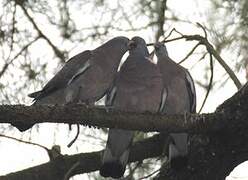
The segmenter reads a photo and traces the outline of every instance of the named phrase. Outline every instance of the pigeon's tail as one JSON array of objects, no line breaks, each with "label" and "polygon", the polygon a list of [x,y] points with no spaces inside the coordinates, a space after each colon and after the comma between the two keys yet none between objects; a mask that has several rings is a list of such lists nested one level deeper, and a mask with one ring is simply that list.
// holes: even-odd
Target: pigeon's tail
[{"label": "pigeon's tail", "polygon": [[121,177],[124,175],[125,170],[129,155],[129,148],[126,150],[124,152],[119,158],[112,155],[111,150],[107,147],[104,153],[102,167],[101,165],[100,171],[100,175],[104,177],[120,178]]},{"label": "pigeon's tail", "polygon": [[20,131],[22,132],[27,130],[31,128],[34,124],[19,122],[15,122],[10,124],[15,127]]},{"label": "pigeon's tail", "polygon": [[172,139],[172,141],[169,145],[169,159],[171,167],[172,168],[176,170],[179,170],[184,168],[187,166],[188,160],[187,153],[188,155],[188,134],[186,133],[171,133],[170,135]]},{"label": "pigeon's tail", "polygon": [[107,143],[105,151],[103,157],[102,161],[102,165],[100,169],[100,172],[101,176],[106,177],[118,178],[122,177],[125,171],[126,165],[127,164],[130,150],[130,148],[134,134],[134,131],[123,130],[119,129],[110,129],[109,131]]}]

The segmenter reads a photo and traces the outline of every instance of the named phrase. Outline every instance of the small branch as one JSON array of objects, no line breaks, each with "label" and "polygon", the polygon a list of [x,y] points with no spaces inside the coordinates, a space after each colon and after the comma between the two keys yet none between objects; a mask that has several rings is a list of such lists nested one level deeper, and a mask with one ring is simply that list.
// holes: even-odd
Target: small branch
[{"label": "small branch", "polygon": [[40,37],[46,40],[49,45],[51,46],[54,51],[54,52],[56,55],[56,56],[60,58],[62,62],[65,62],[64,55],[64,53],[55,46],[50,40],[39,28],[32,17],[30,16],[28,12],[23,5],[24,4],[18,4],[21,8],[26,16],[32,24],[35,29],[38,33],[39,37]]},{"label": "small branch", "polygon": [[[215,58],[225,70],[228,74],[238,89],[240,89],[242,86],[241,82],[239,80],[235,74],[231,69],[221,57],[211,44],[209,42],[207,38],[207,34],[205,29],[202,25],[198,23],[197,25],[201,27],[203,29],[205,36],[206,37],[204,37],[200,35],[184,35],[178,31],[174,28],[173,28],[169,34],[169,36],[174,32],[178,33],[180,36],[176,38],[168,39],[167,40],[167,36],[163,41],[160,42],[165,43],[166,43],[178,40],[184,39],[187,41],[195,41],[193,40],[200,42],[196,45],[204,44],[207,49],[208,52],[212,54]],[[148,43],[147,46],[151,46],[155,44],[153,43]]]},{"label": "small branch", "polygon": [[78,137],[80,132],[80,127],[78,123],[77,125],[77,131],[76,135],[67,146],[69,148],[74,144]]},{"label": "small branch", "polygon": [[176,29],[174,27],[164,39],[164,41],[167,40]]},{"label": "small branch", "polygon": [[173,41],[182,39],[186,39],[187,41],[191,41],[195,40],[200,42],[198,43],[205,45],[209,53],[211,53],[215,58],[221,65],[225,70],[233,81],[237,88],[238,89],[240,89],[242,86],[241,82],[240,82],[235,74],[231,69],[221,57],[211,44],[209,42],[207,39],[199,35],[181,35],[181,37],[174,38],[172,39],[162,41],[165,43]]},{"label": "small branch", "polygon": [[37,146],[45,150],[46,150],[47,154],[50,150],[48,148],[42,145],[35,143],[26,141],[12,137],[6,135],[0,134],[0,137],[2,137],[13,140],[23,143],[31,145]]},{"label": "small branch", "polygon": [[207,40],[208,38],[206,30],[203,25],[198,22],[196,23],[197,25],[198,26],[202,29],[204,33],[204,36]]},{"label": "small branch", "polygon": [[186,56],[187,57],[183,58],[181,61],[180,60],[178,64],[181,64],[182,63],[190,57],[200,44],[201,43],[197,43],[192,49]]},{"label": "small branch", "polygon": [[208,87],[207,92],[204,99],[200,109],[198,112],[199,114],[201,112],[205,104],[208,97],[210,91],[212,87],[213,77],[213,71],[214,73],[213,68],[213,61],[212,54],[209,54],[210,58],[210,66],[211,74]]},{"label": "small branch", "polygon": [[23,46],[23,48],[10,60],[8,61],[10,62],[5,63],[5,64],[0,72],[0,79],[2,76],[6,71],[10,64],[11,65],[16,58],[17,60],[17,57],[21,55],[23,51],[24,51],[29,48],[32,44],[40,38],[41,37],[36,37],[34,40],[30,41],[27,45]]},{"label": "small branch", "polygon": [[7,138],[21,143],[25,143],[25,144],[37,146],[45,150],[47,153],[50,160],[54,160],[60,153],[60,150],[58,150],[58,147],[61,148],[57,145],[55,145],[51,148],[53,149],[50,149],[42,145],[35,143],[27,141],[26,141],[12,137],[6,135],[0,134],[0,137]]}]

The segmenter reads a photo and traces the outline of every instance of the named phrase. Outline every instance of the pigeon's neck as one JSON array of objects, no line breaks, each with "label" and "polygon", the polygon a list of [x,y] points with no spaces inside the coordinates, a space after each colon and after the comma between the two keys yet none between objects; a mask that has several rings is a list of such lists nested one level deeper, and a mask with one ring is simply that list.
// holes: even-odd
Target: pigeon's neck
[{"label": "pigeon's neck", "polygon": [[167,55],[165,55],[158,58],[158,63],[166,64],[170,64],[175,65],[177,64]]}]

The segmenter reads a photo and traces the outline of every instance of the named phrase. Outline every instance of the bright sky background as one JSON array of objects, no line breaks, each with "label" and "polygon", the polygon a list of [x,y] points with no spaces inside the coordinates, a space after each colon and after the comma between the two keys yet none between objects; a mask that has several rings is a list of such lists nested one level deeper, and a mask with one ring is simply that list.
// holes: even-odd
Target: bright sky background
[{"label": "bright sky background", "polygon": [[[68,126],[62,125],[57,126],[50,124],[48,126],[40,125],[39,133],[31,131],[32,141],[43,145],[50,148],[55,144],[59,144],[62,149],[62,154],[74,154],[80,152],[88,152],[100,150],[102,149],[101,140],[95,139],[98,134],[98,130],[83,127],[81,130],[88,134],[91,138],[80,137],[71,148],[67,148],[67,145],[74,136],[76,132],[76,128],[73,128],[73,132],[68,135],[67,130]],[[28,145],[20,143],[16,143],[12,140],[0,138],[0,157],[1,161],[0,166],[0,175],[12,172],[44,163],[49,160],[46,152],[40,148],[32,145]],[[207,13],[206,8],[210,6],[208,1],[197,0],[195,4],[195,0],[181,1],[183,0],[169,0],[168,5],[171,9],[175,9],[182,19],[188,19],[193,22],[199,22],[203,24],[208,20],[202,14]],[[213,90],[208,98],[207,103],[204,109],[205,112],[211,112],[226,99],[232,96],[237,90],[232,81],[228,81],[224,87],[217,90]],[[191,43],[187,42],[187,47],[185,42],[175,42],[167,44],[169,55],[177,61],[181,60],[184,56],[189,51],[192,46],[188,46]],[[248,168],[248,164],[246,161],[241,167],[237,167],[226,180],[240,180],[246,177],[248,180],[248,171],[245,170]],[[192,25],[182,23],[176,26],[177,29],[185,34],[202,33],[201,30]],[[199,63],[197,68],[191,69],[192,65],[195,60],[193,56],[190,60],[183,64],[183,65],[189,69],[193,77],[197,77],[204,70]],[[130,37],[137,35],[144,37],[147,42],[151,42],[154,35],[153,31],[149,32],[144,30],[138,33],[123,32],[123,35]],[[85,49],[93,49],[101,44],[98,42],[84,44],[81,48],[74,47],[71,52],[70,57]],[[41,27],[43,32],[50,37],[55,44],[60,44],[59,40],[55,38],[59,32],[55,29],[47,29],[44,24],[44,27]],[[7,135],[28,140],[30,136],[29,132],[24,133],[20,133],[16,131],[10,131]],[[205,94],[203,90],[199,87],[197,88],[198,108],[200,106]],[[84,18],[83,26],[98,17],[91,17],[86,8],[82,10],[88,18]],[[216,62],[215,71],[215,77],[222,77],[224,71]],[[42,43],[38,43],[32,47],[34,53],[40,51]],[[245,75],[242,70],[238,75],[239,78],[244,84],[245,80]],[[56,69],[60,69],[56,65],[51,62],[48,68],[54,69],[50,71],[52,72]],[[77,22],[81,22],[81,14],[77,14],[76,10],[74,16],[78,18]],[[121,35],[117,32],[112,32],[113,36]],[[229,55],[228,53],[222,58],[228,59]],[[52,53],[50,49],[42,53]],[[115,7],[115,0],[110,3]],[[44,17],[42,16],[38,18],[42,21]],[[128,4],[131,0],[124,2]],[[229,61],[227,63],[229,64],[234,63]],[[99,138],[106,139],[106,136]],[[51,77],[54,75],[51,72]],[[105,18],[110,18],[106,16]]]}]

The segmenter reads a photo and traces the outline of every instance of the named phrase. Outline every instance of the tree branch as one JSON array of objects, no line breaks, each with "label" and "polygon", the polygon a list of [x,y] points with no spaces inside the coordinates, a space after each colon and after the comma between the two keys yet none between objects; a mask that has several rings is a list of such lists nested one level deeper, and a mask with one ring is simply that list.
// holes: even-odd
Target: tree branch
[{"label": "tree branch", "polygon": [[[195,114],[184,116],[186,115],[175,115],[167,116],[158,114],[146,113],[138,114],[140,113],[130,113],[110,110],[108,113],[104,108],[92,107],[87,107],[83,105],[71,105],[67,106],[59,105],[52,106],[40,105],[35,106],[13,105],[2,105],[0,108],[0,123],[26,122],[35,123],[42,123],[46,122],[55,123],[61,123],[78,124],[92,126],[126,129],[127,130],[137,130],[146,132],[151,131],[186,132],[184,131],[199,132],[206,131],[209,129],[214,129],[218,128],[218,122],[217,125],[215,119],[224,120],[221,113],[211,114],[205,114],[199,115]],[[186,118],[183,124],[182,119]]]},{"label": "tree branch", "polygon": [[[237,123],[242,123],[243,125],[248,127],[248,121],[246,121],[248,114],[248,90],[247,85],[227,101],[232,103],[228,106],[222,105],[216,112],[207,114],[202,114],[168,115],[155,114],[147,112],[142,114],[138,113],[121,112],[116,110],[97,107],[88,107],[78,104],[65,106],[61,105],[47,106],[43,105],[35,106],[13,105],[0,105],[0,123],[26,122],[35,123],[42,123],[46,122],[55,123],[62,123],[77,124],[102,127],[126,129],[129,130],[137,130],[146,132],[150,131],[169,132],[180,132],[203,133],[219,130],[223,128],[234,128]],[[226,113],[226,109],[230,109],[229,107],[235,107],[239,106],[230,112]],[[239,118],[241,114],[243,118]]]},{"label": "tree branch", "polygon": [[27,11],[22,3],[18,3],[18,4],[23,11],[26,16],[28,19],[32,24],[34,28],[38,33],[38,36],[44,39],[52,48],[57,57],[59,57],[62,62],[65,62],[65,57],[63,51],[59,50],[58,47],[55,46],[51,41],[39,28],[32,17],[29,15],[28,11]]},{"label": "tree branch", "polygon": [[37,41],[40,37],[39,36],[37,37],[24,46],[23,47],[12,59],[5,63],[1,71],[0,72],[0,79],[6,71],[8,69],[9,65],[11,65],[16,58],[17,60],[17,57],[21,55],[24,51],[28,49],[33,43]]},{"label": "tree branch", "polygon": [[218,53],[205,37],[203,37],[199,35],[181,35],[181,37],[174,38],[172,39],[166,40],[163,42],[169,42],[182,39],[187,39],[185,40],[190,41],[195,40],[200,42],[198,43],[204,44],[209,52],[210,52],[221,65],[229,75],[230,77],[233,81],[237,88],[240,89],[242,86],[240,82],[233,71],[231,69],[221,57]]},{"label": "tree branch", "polygon": [[[206,31],[204,31],[206,37],[204,37],[200,35],[185,35],[181,33],[174,28],[173,28],[169,34],[169,35],[165,37],[165,39],[161,42],[165,43],[174,41],[184,39],[187,41],[192,41],[194,40],[199,42],[196,47],[192,49],[194,50],[200,44],[202,44],[206,46],[208,52],[214,56],[215,58],[225,70],[228,74],[234,83],[238,90],[239,89],[243,86],[239,80],[236,76],[235,74],[222,58],[219,54],[214,48],[207,38]],[[181,36],[174,38],[170,39],[166,39],[173,33],[171,32],[175,32],[179,34]],[[147,46],[151,46],[155,44],[153,43],[148,43]],[[200,27],[204,29],[202,25],[200,25]],[[199,26],[199,22],[198,25]]]},{"label": "tree branch", "polygon": [[[3,176],[0,176],[0,180],[17,180],[21,179],[30,180],[60,180],[64,178],[64,176],[71,168],[75,163],[80,162],[80,164],[72,173],[71,171],[71,176],[78,174],[87,173],[98,170],[101,164],[101,156],[104,151],[99,151],[95,152],[87,153],[82,153],[74,155],[68,156],[63,156],[59,157],[53,161],[46,163],[20,171]],[[163,143],[166,139],[164,136],[156,135],[152,137],[139,142],[135,142],[131,149],[129,160],[131,162],[141,161],[148,158],[156,157],[162,154],[163,148]]]}]

